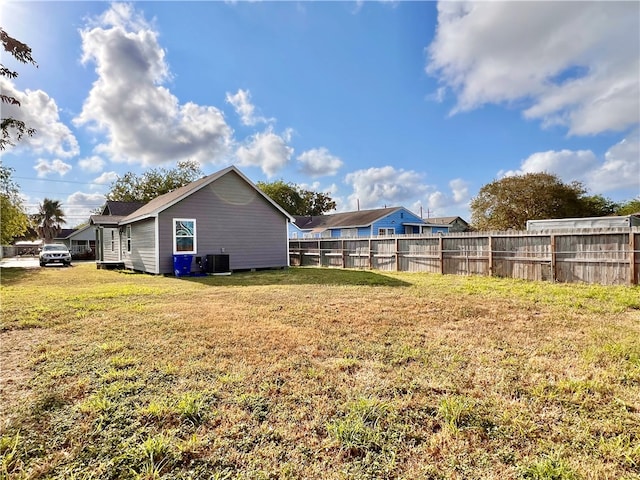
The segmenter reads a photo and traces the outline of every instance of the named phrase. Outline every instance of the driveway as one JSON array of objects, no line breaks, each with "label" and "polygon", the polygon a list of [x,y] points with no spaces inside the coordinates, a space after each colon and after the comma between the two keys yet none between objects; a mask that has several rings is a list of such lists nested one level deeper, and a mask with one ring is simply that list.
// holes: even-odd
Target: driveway
[{"label": "driveway", "polygon": [[[6,257],[0,260],[0,267],[5,268],[39,268],[39,261],[38,257]],[[71,266],[75,264],[86,263],[95,263],[95,260],[73,260]],[[51,263],[47,265],[47,267],[60,268],[64,268],[62,264],[57,264]]]},{"label": "driveway", "polygon": [[7,257],[0,260],[0,267],[8,268],[12,267],[25,268],[39,268],[39,261],[38,257]]}]

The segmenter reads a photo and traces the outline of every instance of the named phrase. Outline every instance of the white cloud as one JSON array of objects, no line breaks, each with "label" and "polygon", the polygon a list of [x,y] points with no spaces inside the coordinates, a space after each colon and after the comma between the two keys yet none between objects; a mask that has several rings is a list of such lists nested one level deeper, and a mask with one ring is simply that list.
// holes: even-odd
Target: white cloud
[{"label": "white cloud", "polygon": [[104,169],[105,163],[103,159],[98,156],[93,156],[85,158],[78,160],[78,166],[84,171],[92,173],[96,173],[100,172]]},{"label": "white cloud", "polygon": [[470,198],[469,189],[469,183],[461,178],[457,178],[450,181],[448,184],[450,191],[445,192],[432,188],[424,197],[425,201],[419,203],[414,206],[414,210],[423,206],[427,208],[422,208],[424,218],[431,217],[438,217],[454,215],[460,215],[462,211],[468,211]]},{"label": "white cloud", "polygon": [[296,158],[301,165],[300,170],[304,173],[314,178],[322,176],[331,176],[336,174],[343,164],[342,160],[340,158],[330,154],[330,152],[325,148],[324,147],[317,149],[312,149],[304,152]]},{"label": "white cloud", "polygon": [[101,207],[106,201],[104,194],[94,193],[87,193],[78,191],[68,196],[64,204],[64,211],[67,222],[68,225],[75,226],[88,221],[91,214]]},{"label": "white cloud", "polygon": [[106,135],[107,141],[97,146],[96,151],[109,156],[113,161],[123,161],[151,166],[190,158],[200,163],[222,163],[227,161],[233,133],[220,110],[212,106],[202,106],[189,102],[181,105],[176,97],[162,84],[172,77],[165,61],[165,53],[158,43],[158,33],[128,4],[114,2],[109,10],[92,24],[81,31],[84,64],[93,62],[98,77],[85,101],[81,112],[74,120],[75,125],[87,125]]},{"label": "white cloud", "polygon": [[628,188],[635,189],[636,194],[640,194],[640,131],[636,130],[620,142],[609,149],[605,154],[604,162],[588,174],[587,178],[587,182],[591,189],[598,191],[611,191]]},{"label": "white cloud", "polygon": [[288,129],[283,135],[274,134],[269,128],[267,131],[256,134],[250,138],[248,144],[239,147],[235,153],[241,166],[255,166],[260,167],[267,176],[271,177],[288,164],[293,153],[293,148],[286,143],[290,140],[291,133]]},{"label": "white cloud", "polygon": [[236,94],[226,93],[226,101],[233,106],[236,112],[240,117],[243,124],[248,126],[252,126],[258,123],[268,123],[274,120],[260,116],[256,116],[255,111],[255,107],[251,102],[251,93],[247,90],[239,89]]},{"label": "white cloud", "polygon": [[575,151],[564,149],[559,151],[554,151],[536,152],[523,161],[519,169],[503,172],[499,172],[499,176],[505,176],[520,175],[528,173],[546,172],[554,174],[566,181],[570,181],[582,179],[587,172],[597,167],[598,161],[595,154],[589,150],[581,150]]},{"label": "white cloud", "polygon": [[570,133],[580,135],[595,134],[609,130],[621,131],[638,124],[640,107],[640,41],[640,3],[632,2],[455,2],[444,1],[438,4],[438,25],[435,38],[428,49],[429,59],[426,72],[439,77],[441,83],[457,94],[457,104],[451,113],[474,109],[488,103],[507,103],[524,102],[524,117],[542,120],[543,125],[565,125]]},{"label": "white cloud", "polygon": [[21,91],[17,90],[12,82],[0,76],[0,89],[3,95],[14,97],[20,102],[20,106],[2,103],[2,118],[14,118],[24,122],[27,128],[32,128],[36,130],[33,136],[24,135],[19,143],[13,140],[17,147],[8,147],[13,148],[30,147],[37,154],[50,154],[64,158],[73,157],[79,153],[79,148],[77,140],[69,128],[64,124],[60,122],[58,106],[54,100],[41,90],[31,90]]},{"label": "white cloud", "polygon": [[359,204],[361,209],[380,208],[384,206],[400,206],[405,202],[422,195],[427,191],[427,186],[422,183],[423,175],[414,171],[407,171],[389,166],[378,168],[371,168],[364,170],[359,170],[346,175],[345,182],[352,187],[353,193],[348,196],[347,210],[356,210]]},{"label": "white cloud", "polygon": [[98,177],[93,180],[93,183],[99,184],[101,185],[110,184],[116,181],[119,177],[118,173],[113,171],[109,171],[111,172],[105,172],[103,173]]},{"label": "white cloud", "polygon": [[584,183],[590,193],[612,192],[617,190],[632,189],[640,193],[640,131],[635,130],[618,143],[609,148],[603,159],[599,159],[591,150],[580,150],[576,151],[568,150],[538,152],[531,155],[522,162],[519,169],[499,172],[499,176],[518,175],[529,173],[546,172],[556,175],[564,182],[580,181]]},{"label": "white cloud", "polygon": [[453,197],[453,201],[457,204],[468,202],[469,198],[469,190],[468,192],[469,183],[463,179],[457,178],[449,182],[449,186],[451,189]]},{"label": "white cloud", "polygon": [[37,177],[42,178],[46,177],[51,174],[57,174],[62,177],[69,171],[72,169],[72,166],[58,159],[51,161],[44,159],[39,159],[34,167],[37,172]]}]

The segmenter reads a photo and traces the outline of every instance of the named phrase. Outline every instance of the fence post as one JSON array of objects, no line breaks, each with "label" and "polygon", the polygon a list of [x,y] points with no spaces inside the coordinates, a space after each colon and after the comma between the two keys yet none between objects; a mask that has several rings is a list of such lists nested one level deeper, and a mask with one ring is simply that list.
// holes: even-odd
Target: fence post
[{"label": "fence post", "polygon": [[493,236],[489,232],[488,241],[489,250],[488,255],[488,272],[490,277],[492,277],[494,268],[493,263]]},{"label": "fence post", "polygon": [[629,249],[630,277],[630,285],[637,285],[637,272],[636,261],[637,251],[638,246],[635,239],[636,236],[633,228],[630,228],[629,235]]},{"label": "fence post", "polygon": [[439,256],[440,270],[440,274],[444,274],[444,262],[443,241],[443,237],[441,236],[440,235],[438,244],[439,250]]},{"label": "fence post", "polygon": [[396,237],[395,242],[395,255],[396,267],[396,271],[400,271],[399,258],[400,260],[399,249],[399,239],[400,238]]},{"label": "fence post", "polygon": [[556,238],[554,234],[550,234],[550,242],[551,264],[551,273],[552,281],[554,284],[557,280],[556,269],[556,245],[555,238]]}]

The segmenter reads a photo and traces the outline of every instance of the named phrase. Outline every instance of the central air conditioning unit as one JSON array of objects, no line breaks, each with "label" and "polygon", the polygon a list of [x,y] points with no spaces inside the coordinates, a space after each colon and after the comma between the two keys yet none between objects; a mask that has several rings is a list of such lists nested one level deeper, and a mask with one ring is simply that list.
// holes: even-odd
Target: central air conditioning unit
[{"label": "central air conditioning unit", "polygon": [[212,255],[206,255],[205,259],[204,270],[207,273],[226,273],[230,271],[229,266],[229,254],[214,254]]}]

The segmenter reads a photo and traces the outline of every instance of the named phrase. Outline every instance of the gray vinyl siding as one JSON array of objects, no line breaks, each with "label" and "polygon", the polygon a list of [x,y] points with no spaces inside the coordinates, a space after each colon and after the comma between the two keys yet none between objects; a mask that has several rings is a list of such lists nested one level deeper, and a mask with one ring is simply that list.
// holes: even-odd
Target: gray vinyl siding
[{"label": "gray vinyl siding", "polygon": [[[105,227],[103,230],[103,240],[104,244],[103,246],[104,262],[116,262],[120,261],[120,238],[118,228],[111,228]],[[112,243],[111,238],[113,233],[113,245]]]},{"label": "gray vinyl siding", "polygon": [[125,264],[125,268],[151,273],[158,273],[157,268],[155,244],[155,219],[151,218],[135,222],[131,224],[131,253],[126,252],[127,244],[126,230],[127,226],[123,226],[122,241],[122,258]]},{"label": "gray vinyl siding", "polygon": [[176,204],[161,212],[158,217],[159,227],[159,273],[173,273],[173,218],[196,219],[197,252],[193,257],[201,257],[211,254],[225,253],[229,255],[230,270],[238,270],[260,268],[285,267],[288,263],[287,218],[250,185],[234,172],[229,172]]}]

